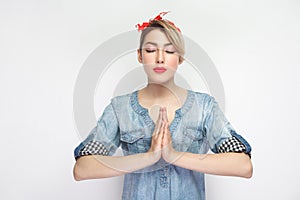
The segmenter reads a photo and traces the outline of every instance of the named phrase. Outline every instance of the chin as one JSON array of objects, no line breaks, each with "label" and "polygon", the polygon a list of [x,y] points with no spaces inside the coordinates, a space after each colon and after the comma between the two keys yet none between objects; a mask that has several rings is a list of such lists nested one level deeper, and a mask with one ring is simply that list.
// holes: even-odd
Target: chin
[{"label": "chin", "polygon": [[171,73],[159,74],[147,73],[148,81],[148,83],[159,84],[165,84],[173,80],[174,80],[174,76],[173,72],[171,75]]},{"label": "chin", "polygon": [[158,84],[163,85],[170,81],[172,79],[160,79],[156,78],[156,79],[151,78],[153,79],[148,79],[148,83],[154,84]]}]

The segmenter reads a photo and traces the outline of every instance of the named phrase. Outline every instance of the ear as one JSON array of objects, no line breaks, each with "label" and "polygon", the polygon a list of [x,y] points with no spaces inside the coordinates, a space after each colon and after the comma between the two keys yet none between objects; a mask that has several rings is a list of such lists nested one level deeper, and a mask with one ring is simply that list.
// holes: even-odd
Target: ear
[{"label": "ear", "polygon": [[179,65],[183,63],[184,59],[182,56],[179,56]]},{"label": "ear", "polygon": [[137,52],[138,59],[139,63],[142,63],[142,53],[140,49],[138,49]]}]

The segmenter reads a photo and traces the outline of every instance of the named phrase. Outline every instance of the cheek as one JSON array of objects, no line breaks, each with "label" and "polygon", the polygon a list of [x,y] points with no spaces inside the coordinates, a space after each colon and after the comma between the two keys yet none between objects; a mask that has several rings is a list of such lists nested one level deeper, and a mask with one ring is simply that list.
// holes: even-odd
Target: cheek
[{"label": "cheek", "polygon": [[173,70],[177,70],[179,62],[179,58],[176,56],[177,57],[173,56],[175,57],[171,57],[166,60],[166,63],[167,67],[168,67]]},{"label": "cheek", "polygon": [[144,58],[142,60],[144,64],[154,63],[155,61],[155,56],[152,54],[144,54],[142,58]]}]

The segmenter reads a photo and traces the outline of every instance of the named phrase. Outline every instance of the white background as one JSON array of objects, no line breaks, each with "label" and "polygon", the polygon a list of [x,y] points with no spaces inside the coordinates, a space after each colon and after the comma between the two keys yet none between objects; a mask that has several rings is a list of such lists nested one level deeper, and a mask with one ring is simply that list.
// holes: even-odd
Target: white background
[{"label": "white background", "polygon": [[248,1],[238,0],[216,1],[152,1],[148,0],[124,1],[70,1],[9,0],[0,2],[0,143],[1,150],[0,163],[0,198],[5,200],[14,199],[39,200],[56,199],[119,199],[121,194],[121,178],[75,182],[72,177],[72,168],[74,163],[73,150],[79,143],[81,139],[77,134],[73,117],[73,91],[76,78],[83,63],[90,53],[103,42],[120,33],[132,30],[135,24],[146,21],[162,11],[172,10],[166,17],[180,27],[184,33],[204,48],[215,64],[223,81],[226,97],[226,115],[238,132],[252,144],[254,172],[252,179],[214,176],[207,176],[207,200],[228,199],[232,200],[245,199],[300,200],[299,182],[300,178],[299,140],[300,85],[299,81],[300,65],[299,55],[300,49],[300,2],[295,0],[258,0]]}]

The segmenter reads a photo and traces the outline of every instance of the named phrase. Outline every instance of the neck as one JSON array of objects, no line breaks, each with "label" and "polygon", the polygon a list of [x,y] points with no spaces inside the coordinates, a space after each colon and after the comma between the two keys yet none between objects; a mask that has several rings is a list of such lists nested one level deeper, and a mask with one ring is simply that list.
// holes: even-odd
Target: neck
[{"label": "neck", "polygon": [[166,83],[162,83],[160,84],[156,83],[152,83],[148,82],[147,86],[144,89],[146,93],[154,97],[162,97],[170,95],[170,91],[172,93],[177,93],[177,92],[180,88],[175,84],[173,80]]},{"label": "neck", "polygon": [[171,106],[169,105],[181,107],[182,106],[186,99],[187,95],[187,90],[178,86],[173,82],[175,81],[172,81],[167,84],[163,84],[153,83],[148,82],[148,85],[144,88],[139,91],[139,97],[138,97],[141,103],[144,107],[150,107],[157,104],[158,105]]}]

